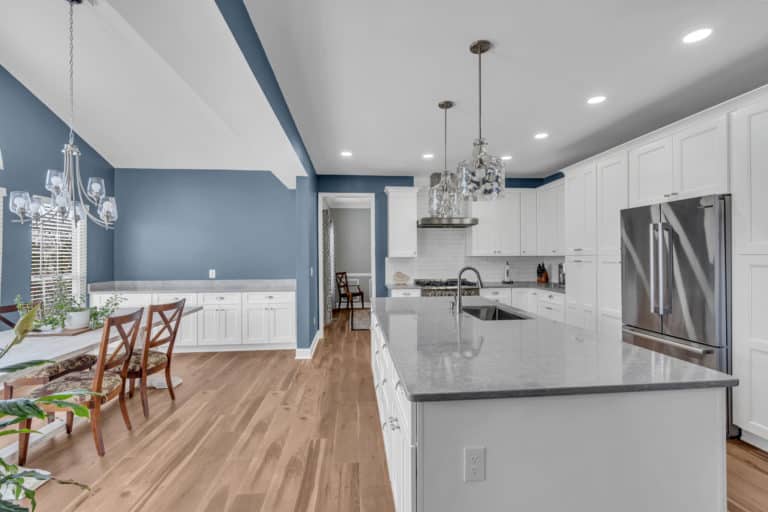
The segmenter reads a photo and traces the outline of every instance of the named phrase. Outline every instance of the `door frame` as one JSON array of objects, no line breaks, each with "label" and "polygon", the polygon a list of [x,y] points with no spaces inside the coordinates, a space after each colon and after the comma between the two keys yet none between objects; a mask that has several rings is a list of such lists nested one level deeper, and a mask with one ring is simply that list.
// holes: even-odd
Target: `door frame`
[{"label": "door frame", "polygon": [[375,193],[319,192],[318,195],[318,207],[317,224],[318,236],[317,253],[318,269],[317,273],[318,281],[318,300],[319,304],[318,309],[319,325],[318,329],[321,336],[324,331],[325,319],[324,320],[325,298],[323,291],[324,271],[323,243],[324,239],[322,217],[323,206],[326,199],[331,198],[344,198],[367,199],[368,207],[370,211],[371,263],[371,277],[372,283],[369,300],[371,304],[376,296],[376,237],[375,228],[376,224]]}]

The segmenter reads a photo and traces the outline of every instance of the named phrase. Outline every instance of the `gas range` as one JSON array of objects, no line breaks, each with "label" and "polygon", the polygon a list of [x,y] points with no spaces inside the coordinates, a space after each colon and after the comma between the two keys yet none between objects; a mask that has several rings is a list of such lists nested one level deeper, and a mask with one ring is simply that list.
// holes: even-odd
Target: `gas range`
[{"label": "gas range", "polygon": [[[446,279],[442,280],[434,279],[415,279],[413,283],[421,288],[421,296],[425,297],[448,296],[453,296],[457,293],[458,283],[458,279]],[[479,287],[477,283],[462,278],[462,296],[479,296]]]}]

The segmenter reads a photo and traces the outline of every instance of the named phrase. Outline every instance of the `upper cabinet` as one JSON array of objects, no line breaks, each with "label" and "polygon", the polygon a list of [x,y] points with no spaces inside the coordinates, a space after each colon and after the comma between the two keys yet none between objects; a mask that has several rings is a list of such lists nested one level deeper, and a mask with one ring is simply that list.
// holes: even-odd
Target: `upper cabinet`
[{"label": "upper cabinet", "polygon": [[467,254],[471,256],[513,256],[520,255],[521,231],[521,194],[519,190],[508,189],[500,199],[489,201],[478,201],[470,204],[471,216],[478,218],[478,225],[469,228],[469,237],[467,245]]},{"label": "upper cabinet", "polygon": [[637,206],[691,197],[728,192],[728,148],[726,115],[705,117],[678,128],[669,135],[631,149],[629,153],[629,178],[630,206]]},{"label": "upper cabinet", "polygon": [[571,169],[566,173],[565,184],[565,227],[566,255],[596,254],[596,222],[597,212],[596,189],[596,167],[594,161]]},{"label": "upper cabinet", "polygon": [[521,255],[538,255],[537,236],[538,227],[537,216],[537,193],[535,189],[524,189],[520,191],[521,197],[521,210],[520,227],[521,231],[520,238],[521,243],[520,252]]},{"label": "upper cabinet", "polygon": [[628,207],[628,169],[627,152],[619,151],[602,158],[596,162],[597,180],[597,236],[598,254],[605,255],[618,255],[620,251],[620,211]]},{"label": "upper cabinet", "polygon": [[765,196],[768,189],[768,98],[763,98],[761,101],[733,112],[731,119],[731,150],[733,201],[734,248],[736,252],[743,254],[768,254],[768,201]]},{"label": "upper cabinet", "polygon": [[387,187],[385,191],[388,199],[388,257],[417,257],[417,189],[413,187]]},{"label": "upper cabinet", "polygon": [[672,170],[673,162],[672,137],[666,137],[644,144],[629,151],[629,174],[630,206],[637,206],[663,202],[669,199],[670,193],[674,191],[675,182]]},{"label": "upper cabinet", "polygon": [[538,225],[538,233],[537,242],[539,256],[554,256],[563,255],[565,242],[564,237],[564,184],[562,179],[537,189],[538,197],[537,203],[538,211],[537,219]]}]

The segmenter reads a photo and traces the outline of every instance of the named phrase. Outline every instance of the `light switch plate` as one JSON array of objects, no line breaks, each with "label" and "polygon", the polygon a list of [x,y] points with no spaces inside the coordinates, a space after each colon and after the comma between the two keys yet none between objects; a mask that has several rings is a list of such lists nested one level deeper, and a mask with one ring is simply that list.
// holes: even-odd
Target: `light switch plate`
[{"label": "light switch plate", "polygon": [[216,277],[216,270],[214,269],[209,269],[209,275],[208,273],[209,279],[215,279]]},{"label": "light switch plate", "polygon": [[486,451],[485,447],[464,447],[464,481],[469,482],[484,481],[486,477],[485,473],[486,471]]}]

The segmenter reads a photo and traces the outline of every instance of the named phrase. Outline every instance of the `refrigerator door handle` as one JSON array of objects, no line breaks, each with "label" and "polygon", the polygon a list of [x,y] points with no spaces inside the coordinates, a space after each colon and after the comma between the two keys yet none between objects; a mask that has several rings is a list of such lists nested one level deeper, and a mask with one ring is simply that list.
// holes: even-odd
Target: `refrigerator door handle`
[{"label": "refrigerator door handle", "polygon": [[667,311],[665,306],[666,274],[667,270],[666,265],[668,262],[666,257],[667,253],[665,250],[665,233],[671,232],[671,229],[669,225],[663,222],[658,222],[658,289],[659,287],[658,313],[663,316]]},{"label": "refrigerator door handle", "polygon": [[652,313],[658,313],[656,306],[656,263],[657,252],[655,249],[655,242],[656,238],[655,235],[657,224],[652,222],[649,226],[649,266],[650,274],[649,278],[650,288],[649,292],[650,300],[650,309]]}]

